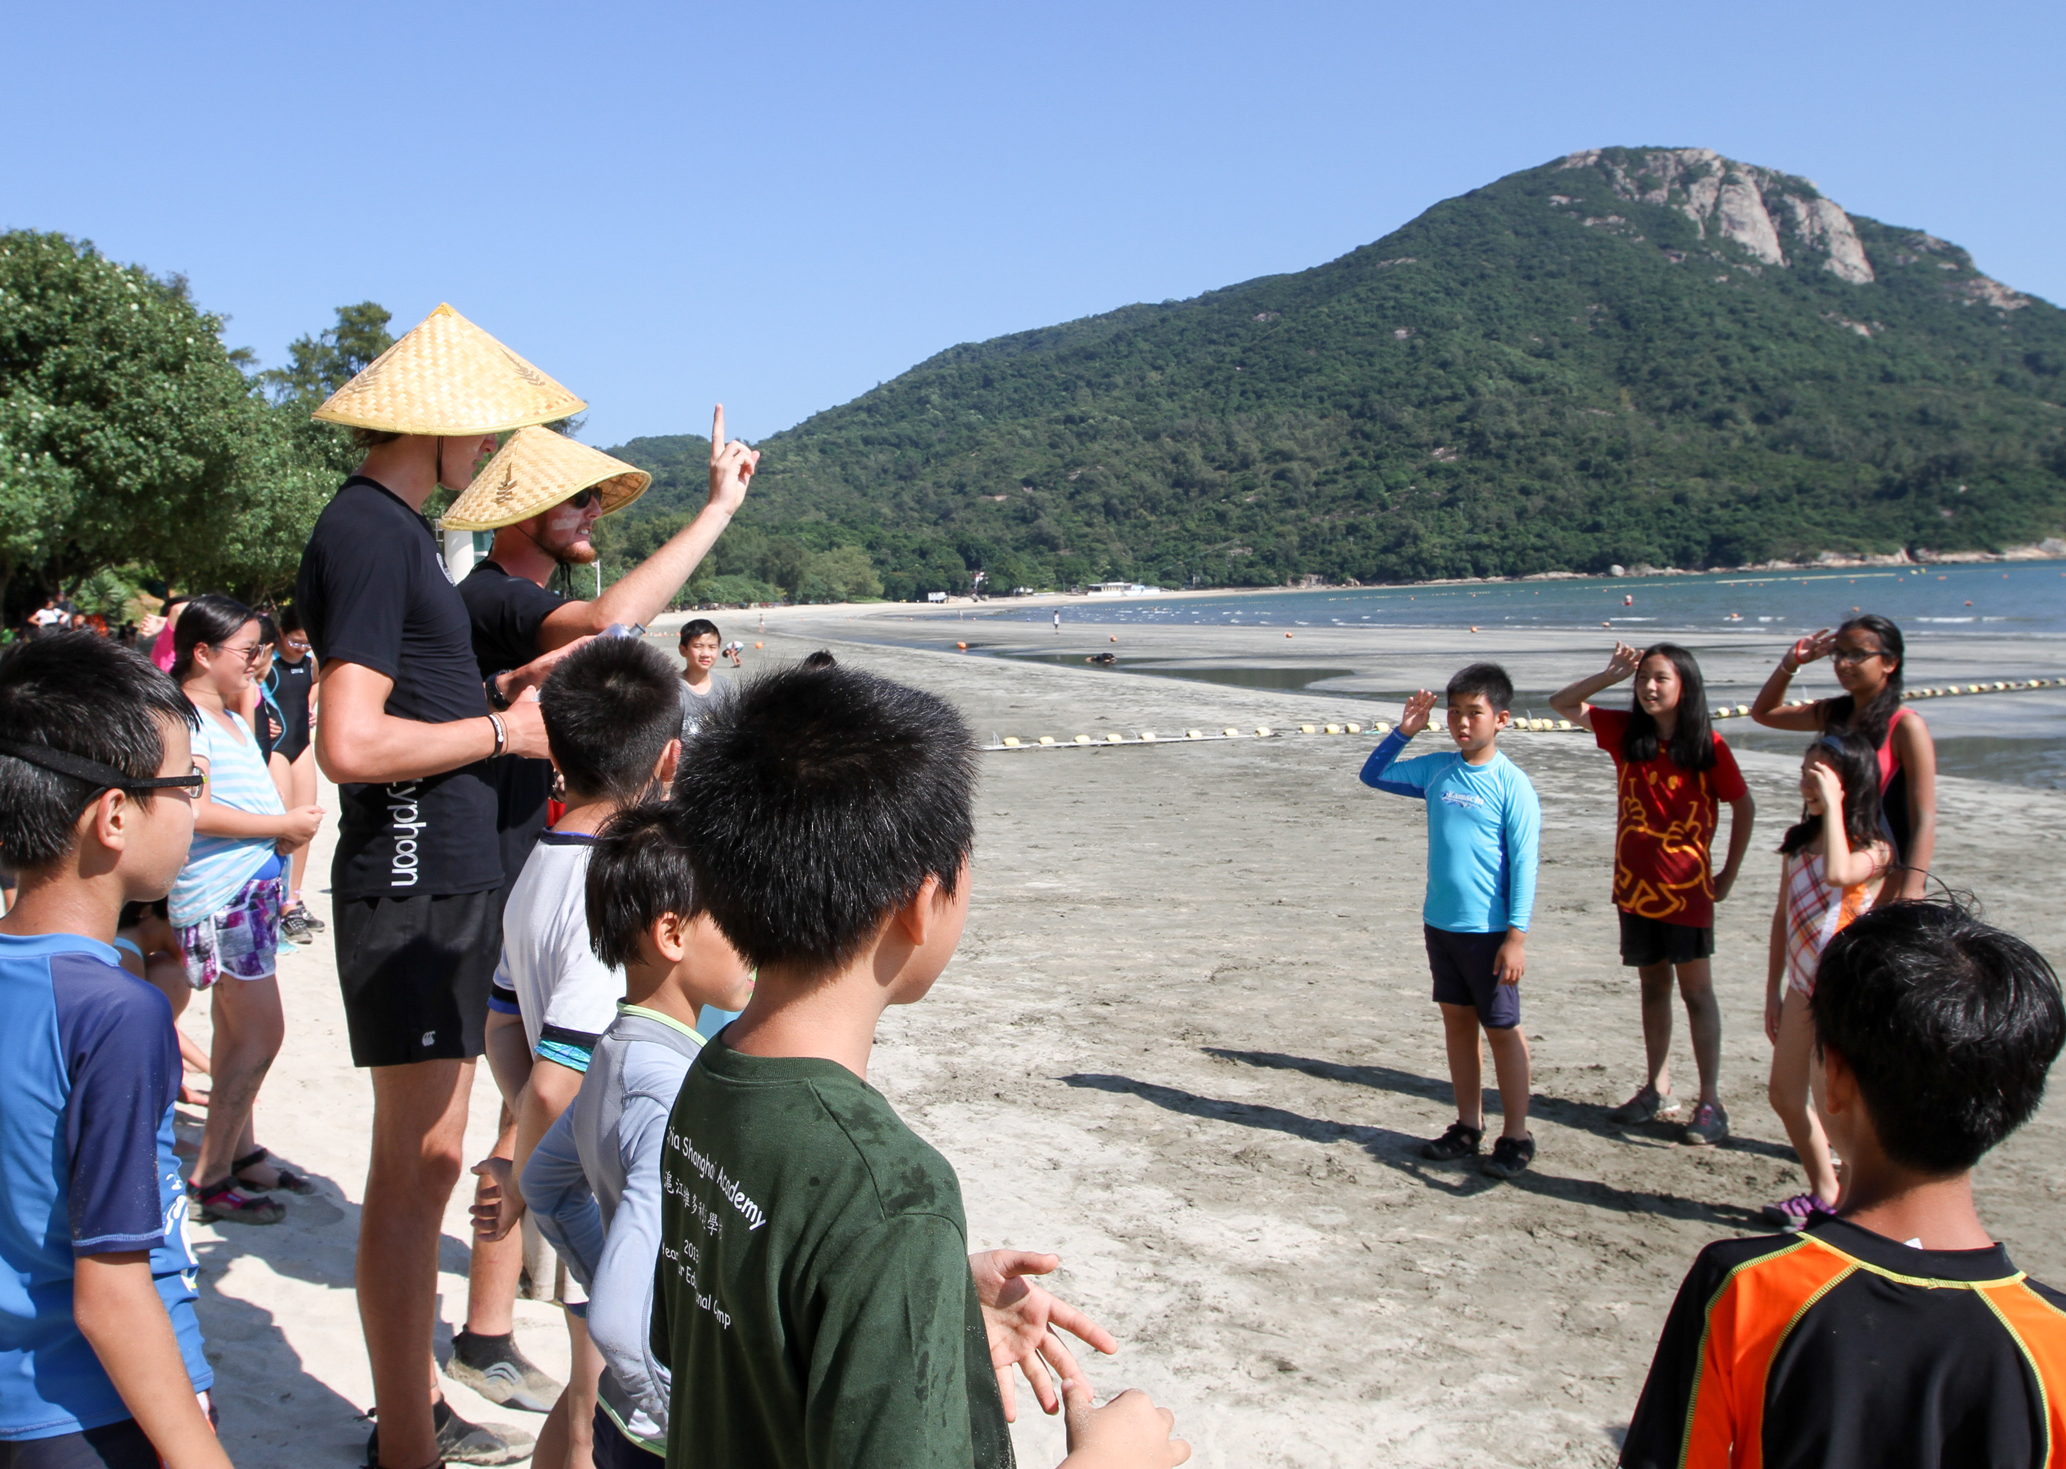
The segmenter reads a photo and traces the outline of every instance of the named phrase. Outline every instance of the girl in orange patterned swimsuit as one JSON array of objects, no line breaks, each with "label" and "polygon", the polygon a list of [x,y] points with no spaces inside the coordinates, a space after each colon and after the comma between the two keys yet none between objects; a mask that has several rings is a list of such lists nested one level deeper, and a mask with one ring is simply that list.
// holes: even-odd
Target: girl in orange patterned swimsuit
[{"label": "girl in orange patterned swimsuit", "polygon": [[1774,1048],[1768,1095],[1807,1173],[1808,1190],[1764,1209],[1765,1215],[1786,1230],[1799,1229],[1819,1215],[1834,1213],[1841,1184],[1811,1092],[1814,1028],[1809,1006],[1821,953],[1835,934],[1871,905],[1873,889],[1892,863],[1892,850],[1880,831],[1879,785],[1875,751],[1863,737],[1845,730],[1823,734],[1803,758],[1801,785],[1807,811],[1782,839],[1783,876],[1772,923],[1765,1028]]}]

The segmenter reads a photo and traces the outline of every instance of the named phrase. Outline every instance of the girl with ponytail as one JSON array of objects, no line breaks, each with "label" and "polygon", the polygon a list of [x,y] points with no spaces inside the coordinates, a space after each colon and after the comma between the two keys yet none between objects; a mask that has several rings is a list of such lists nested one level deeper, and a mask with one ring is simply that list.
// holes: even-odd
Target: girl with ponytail
[{"label": "girl with ponytail", "polygon": [[[1936,821],[1934,744],[1922,717],[1903,703],[1904,640],[1898,627],[1884,616],[1865,614],[1847,620],[1833,633],[1825,629],[1794,643],[1752,704],[1752,718],[1766,727],[1804,732],[1851,731],[1865,740],[1876,756],[1883,833],[1893,848],[1896,859],[1876,900],[1877,904],[1922,899],[1934,850]],[[1828,656],[1843,694],[1799,706],[1784,703],[1791,679],[1803,664]]]}]

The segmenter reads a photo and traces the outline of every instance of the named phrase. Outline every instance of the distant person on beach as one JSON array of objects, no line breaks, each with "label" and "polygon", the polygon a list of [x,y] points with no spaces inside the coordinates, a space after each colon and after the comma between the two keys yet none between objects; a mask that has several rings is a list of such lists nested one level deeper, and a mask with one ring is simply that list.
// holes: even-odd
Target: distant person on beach
[{"label": "distant person on beach", "polygon": [[1018,1364],[1047,1412],[1068,1405],[1069,1466],[1171,1466],[1189,1457],[1167,1414],[1135,1390],[1100,1408],[1060,1335],[1066,1329],[1107,1353],[1117,1348],[1109,1334],[1029,1281],[1056,1268],[1057,1257],[1004,1249],[971,1256],[956,1172],[903,1122],[868,1080],[868,1059],[885,1009],[922,1000],[954,953],[967,917],[973,837],[974,746],[963,719],[942,699],[847,667],[766,673],[710,719],[677,779],[671,807],[692,866],[694,905],[759,972],[747,1010],[701,1049],[672,1107],[663,1154],[662,1247],[650,1333],[657,1358],[672,1374],[667,1462],[674,1469],[900,1469],[920,1465],[1010,1466],[1010,1371]]},{"label": "distant person on beach", "polygon": [[[1876,900],[1882,903],[1918,900],[1926,894],[1936,835],[1936,764],[1933,740],[1921,715],[1903,703],[1904,639],[1898,627],[1885,617],[1867,613],[1844,622],[1833,634],[1825,629],[1794,643],[1753,701],[1752,718],[1769,728],[1807,732],[1846,728],[1859,732],[1876,751],[1883,828],[1897,858]],[[1803,664],[1828,655],[1844,694],[1792,708],[1784,703],[1791,679]]]},{"label": "distant person on beach", "polygon": [[311,841],[323,818],[321,806],[285,807],[252,727],[241,714],[258,668],[270,653],[256,615],[231,597],[208,593],[189,602],[178,626],[173,674],[201,717],[191,742],[193,763],[208,779],[194,806],[194,837],[188,857],[170,890],[169,913],[192,990],[211,992],[211,1092],[207,1122],[189,1187],[199,1222],[268,1225],[284,1219],[286,1211],[267,1191],[313,1192],[313,1185],[274,1165],[254,1140],[253,1119],[257,1095],[285,1037],[276,958],[283,892],[281,848]]},{"label": "distant person on beach", "polygon": [[1892,848],[1881,836],[1877,775],[1871,746],[1856,732],[1840,730],[1823,735],[1806,753],[1802,767],[1803,817],[1781,839],[1782,878],[1771,927],[1765,1019],[1766,1033],[1774,1048],[1768,1093],[1807,1175],[1808,1190],[1764,1209],[1765,1216],[1785,1229],[1798,1229],[1835,1209],[1841,1184],[1811,1084],[1815,1032],[1811,1012],[1822,950],[1872,904],[1872,887],[1883,878],[1892,860]]},{"label": "distant person on beach", "polygon": [[164,897],[186,857],[202,778],[190,756],[195,713],[176,685],[139,656],[90,634],[51,633],[0,661],[0,844],[19,871],[20,896],[0,924],[0,1114],[6,1125],[0,1170],[0,1463],[18,1467],[230,1469],[211,1422],[213,1376],[195,1309],[199,1265],[184,1235],[186,1204],[172,1142],[182,1067],[169,1005],[158,990],[119,967],[113,941],[123,905]]},{"label": "distant person on beach", "polygon": [[433,1353],[440,1237],[446,1205],[460,1175],[475,1060],[482,1052],[490,980],[499,950],[503,876],[489,758],[548,754],[537,702],[519,697],[538,675],[522,671],[500,687],[510,707],[491,711],[474,654],[466,605],[448,574],[422,507],[440,487],[464,490],[501,432],[579,410],[581,401],[443,305],[325,403],[316,416],[351,427],[364,459],[319,515],[300,567],[295,599],[323,674],[322,716],[314,732],[319,767],[339,785],[340,825],[332,869],[333,938],[353,1063],[369,1070],[375,1109],[354,1276],[378,1416],[367,1459],[388,1469],[417,1469],[442,1459],[493,1460],[528,1448],[528,1436],[467,1423],[441,1397]]},{"label": "distant person on beach", "polygon": [[715,670],[722,643],[721,633],[713,622],[699,618],[686,623],[681,630],[679,647],[685,664],[678,687],[681,709],[681,737],[686,740],[694,736],[709,712],[721,706],[736,695],[737,685],[730,679],[717,676]]},{"label": "distant person on beach", "polygon": [[743,642],[734,640],[724,646],[723,653],[734,669],[743,668]]},{"label": "distant person on beach", "polygon": [[[1638,971],[1647,1067],[1646,1081],[1631,1099],[1608,1114],[1618,1124],[1639,1124],[1679,1116],[1669,1079],[1674,974],[1685,1009],[1699,1080],[1699,1098],[1680,1135],[1686,1144],[1711,1145],[1727,1140],[1730,1124],[1718,1092],[1722,1031],[1721,1011],[1712,984],[1714,904],[1729,896],[1751,839],[1756,807],[1726,742],[1712,729],[1701,670],[1690,651],[1665,642],[1642,651],[1618,642],[1605,670],[1561,689],[1550,700],[1560,715],[1590,730],[1616,765],[1617,815],[1613,896],[1618,915],[1622,964]],[[1626,711],[1595,707],[1587,700],[1633,674],[1634,706]],[[1712,849],[1722,802],[1731,809],[1730,840],[1721,873],[1712,872]]]},{"label": "distant person on beach", "polygon": [[31,614],[28,620],[32,637],[39,637],[63,628],[67,620],[66,614],[58,609],[56,597],[48,597],[42,607]]},{"label": "distant person on beach", "polygon": [[1055,633],[1058,635],[1061,629],[1061,609],[1055,608],[1053,615],[1053,624]]},{"label": "distant person on beach", "polygon": [[1833,1140],[1847,1162],[1847,1186],[1840,1210],[1795,1234],[1712,1243],[1699,1254],[1670,1312],[1619,1459],[1625,1469],[1720,1469],[1728,1465],[1999,1466],[2056,1463],[2066,1416],[2066,1295],[2019,1272],[1974,1209],[1972,1169],[2035,1113],[2066,1034],[2066,1009],[2056,975],[2036,950],[1945,905],[1891,905],[1861,916],[1824,951],[1812,1006],[1813,1058]]},{"label": "distant person on beach", "polygon": [[602,828],[592,849],[586,879],[587,928],[597,959],[624,977],[613,1020],[596,1044],[575,1100],[532,1152],[521,1181],[526,1207],[588,1295],[587,1330],[604,1363],[593,1426],[594,1461],[602,1469],[658,1466],[665,1461],[670,1377],[655,1355],[650,1328],[661,1239],[662,1158],[669,1110],[704,1041],[696,1027],[703,1012],[742,1010],[751,995],[752,973],[706,916],[695,917],[689,856],[675,833],[671,806],[654,802],[627,809]]},{"label": "distant person on beach", "polygon": [[1531,1064],[1520,1022],[1519,984],[1526,971],[1525,943],[1536,885],[1540,805],[1529,778],[1496,748],[1497,733],[1509,724],[1513,690],[1509,676],[1497,664],[1477,663],[1454,674],[1446,689],[1448,729],[1457,750],[1400,760],[1410,740],[1427,727],[1437,695],[1422,689],[1407,700],[1400,723],[1377,746],[1360,771],[1364,785],[1426,802],[1429,846],[1423,934],[1442,1018],[1458,1117],[1440,1138],[1423,1145],[1422,1157],[1441,1162],[1479,1154],[1483,1140],[1481,1034],[1492,1052],[1503,1115],[1503,1131],[1481,1169],[1492,1178],[1511,1178],[1530,1166],[1536,1145],[1527,1127]]},{"label": "distant person on beach", "polygon": [[184,595],[168,593],[152,636],[152,648],[149,656],[154,665],[169,673],[175,655],[173,646],[177,623],[185,605],[190,599]]},{"label": "distant person on beach", "polygon": [[[524,1210],[517,1183],[533,1150],[573,1101],[598,1041],[615,1019],[624,987],[623,971],[599,958],[587,923],[588,866],[598,831],[621,810],[667,788],[680,753],[677,679],[664,656],[640,639],[604,638],[584,642],[557,665],[539,694],[553,761],[565,779],[567,810],[556,825],[541,836],[509,896],[491,1006],[488,1052],[508,1110],[517,1119],[512,1151],[475,1165],[482,1182],[473,1210],[478,1236],[489,1244],[509,1239]],[[539,1436],[539,1462],[561,1464],[570,1450],[584,1463],[591,1450],[597,1376],[601,1368],[578,1314],[567,1315],[574,1372]]]},{"label": "distant person on beach", "polygon": [[[316,663],[297,610],[290,605],[277,613],[275,637],[264,682],[265,691],[282,718],[283,729],[271,752],[270,765],[284,803],[291,808],[317,805],[317,782],[312,732],[318,713]],[[301,895],[310,846],[302,842],[285,853],[289,866],[281,933],[295,943],[308,943],[327,926],[308,909]]]}]

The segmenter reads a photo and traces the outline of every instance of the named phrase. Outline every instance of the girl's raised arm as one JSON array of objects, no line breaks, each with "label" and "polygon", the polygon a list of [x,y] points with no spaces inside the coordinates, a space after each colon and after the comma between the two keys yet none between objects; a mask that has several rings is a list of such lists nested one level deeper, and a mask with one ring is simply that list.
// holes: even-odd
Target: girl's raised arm
[{"label": "girl's raised arm", "polygon": [[1834,634],[1827,628],[1797,641],[1782,658],[1752,703],[1752,718],[1759,724],[1774,728],[1805,732],[1820,732],[1824,726],[1823,710],[1819,704],[1790,708],[1783,707],[1792,678],[1803,664],[1827,655],[1834,644]]}]

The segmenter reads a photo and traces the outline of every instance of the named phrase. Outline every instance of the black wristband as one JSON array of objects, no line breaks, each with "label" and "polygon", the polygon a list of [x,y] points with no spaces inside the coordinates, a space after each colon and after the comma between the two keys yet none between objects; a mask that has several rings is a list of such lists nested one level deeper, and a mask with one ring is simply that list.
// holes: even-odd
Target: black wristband
[{"label": "black wristband", "polygon": [[492,709],[499,711],[507,711],[511,706],[511,701],[499,689],[499,680],[506,674],[498,673],[487,678],[484,682],[484,691]]}]

